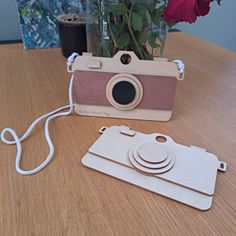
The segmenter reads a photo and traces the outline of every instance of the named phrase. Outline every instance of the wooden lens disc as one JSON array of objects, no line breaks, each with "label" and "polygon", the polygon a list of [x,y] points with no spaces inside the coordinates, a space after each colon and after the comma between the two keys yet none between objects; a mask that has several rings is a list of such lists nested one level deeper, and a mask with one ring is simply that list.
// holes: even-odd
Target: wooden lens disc
[{"label": "wooden lens disc", "polygon": [[145,143],[138,147],[137,150],[138,155],[140,156],[143,161],[153,164],[157,164],[162,162],[166,160],[168,156],[168,154],[164,147],[163,147],[159,144],[155,142],[148,142],[150,143]]},{"label": "wooden lens disc", "polygon": [[170,164],[172,157],[172,156],[168,154],[166,159],[163,162],[159,163],[154,163],[154,164],[144,161],[138,154],[137,149],[139,148],[135,148],[133,151],[133,156],[136,161],[137,162],[141,165],[147,168],[154,169],[160,169],[165,167]]},{"label": "wooden lens disc", "polygon": [[153,175],[164,173],[168,171],[173,167],[175,162],[175,157],[173,152],[169,150],[169,154],[171,158],[171,162],[170,160],[169,164],[162,168],[152,169],[154,168],[148,168],[144,166],[137,162],[137,161],[134,156],[134,148],[131,148],[129,152],[129,160],[133,167],[138,171],[139,171],[144,174]]}]

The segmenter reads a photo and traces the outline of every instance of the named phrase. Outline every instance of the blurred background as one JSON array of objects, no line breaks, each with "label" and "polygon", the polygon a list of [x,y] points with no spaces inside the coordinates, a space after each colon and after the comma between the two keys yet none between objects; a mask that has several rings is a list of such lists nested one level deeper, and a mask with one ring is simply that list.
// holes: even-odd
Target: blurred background
[{"label": "blurred background", "polygon": [[[187,23],[182,23],[177,25],[176,28],[182,31],[196,36],[200,38],[208,41],[230,50],[236,52],[236,29],[235,25],[236,19],[236,0],[223,0],[221,7],[216,4],[212,4],[212,6],[210,14],[204,18],[200,17],[197,22],[191,25]],[[20,26],[16,4],[16,0],[0,0],[0,42],[4,41],[15,40],[21,40]]]}]

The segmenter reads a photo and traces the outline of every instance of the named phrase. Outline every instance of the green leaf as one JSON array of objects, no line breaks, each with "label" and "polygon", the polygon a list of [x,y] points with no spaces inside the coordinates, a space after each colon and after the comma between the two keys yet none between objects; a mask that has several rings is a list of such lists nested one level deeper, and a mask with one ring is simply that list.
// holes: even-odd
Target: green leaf
[{"label": "green leaf", "polygon": [[153,11],[155,8],[157,4],[157,3],[155,0],[152,4],[148,5],[147,4],[147,8],[149,11]]},{"label": "green leaf", "polygon": [[115,23],[112,29],[112,30],[115,35],[119,35],[124,32],[124,24],[122,23],[117,23],[116,25]]},{"label": "green leaf", "polygon": [[165,8],[166,7],[163,6],[159,7],[160,8],[154,10],[153,13],[153,15],[152,20],[155,25],[159,25],[161,18],[163,12]]},{"label": "green leaf", "polygon": [[149,27],[151,25],[152,21],[151,16],[148,10],[145,10],[145,26]]},{"label": "green leaf", "polygon": [[137,13],[138,15],[142,17],[143,20],[145,17],[145,13],[146,9],[143,5],[135,3],[133,7],[133,10],[132,11]]},{"label": "green leaf", "polygon": [[148,38],[148,42],[151,47],[154,48],[160,47],[161,46],[156,43],[156,38],[157,40],[158,34],[156,33],[151,33],[149,37]]},{"label": "green leaf", "polygon": [[147,41],[150,35],[150,32],[148,31],[141,31],[143,32],[139,32],[138,35],[138,39],[141,44],[145,44]]},{"label": "green leaf", "polygon": [[116,41],[117,45],[117,47],[121,49],[125,47],[129,44],[130,40],[130,37],[128,33],[125,33],[123,34],[119,37],[118,37]]},{"label": "green leaf", "polygon": [[141,16],[135,12],[132,12],[131,15],[131,21],[132,27],[134,31],[141,31],[143,27],[143,21]]},{"label": "green leaf", "polygon": [[141,17],[143,21],[143,25],[146,27],[149,27],[151,25],[152,21],[152,20],[151,16],[149,12],[143,5],[139,4],[134,4],[133,11],[134,12],[135,12]]},{"label": "green leaf", "polygon": [[122,15],[128,12],[128,9],[124,3],[118,3],[116,4],[111,4],[110,9],[109,8],[110,12],[111,12],[115,15]]}]

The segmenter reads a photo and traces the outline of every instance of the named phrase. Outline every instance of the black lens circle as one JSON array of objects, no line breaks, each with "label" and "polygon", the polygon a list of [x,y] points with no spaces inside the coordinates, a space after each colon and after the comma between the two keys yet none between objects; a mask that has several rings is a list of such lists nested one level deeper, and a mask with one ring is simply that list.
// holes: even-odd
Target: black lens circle
[{"label": "black lens circle", "polygon": [[135,99],[136,95],[136,90],[133,84],[127,81],[121,81],[117,83],[116,83],[113,88],[112,91],[112,95],[115,102],[121,105],[127,105],[129,104]]}]

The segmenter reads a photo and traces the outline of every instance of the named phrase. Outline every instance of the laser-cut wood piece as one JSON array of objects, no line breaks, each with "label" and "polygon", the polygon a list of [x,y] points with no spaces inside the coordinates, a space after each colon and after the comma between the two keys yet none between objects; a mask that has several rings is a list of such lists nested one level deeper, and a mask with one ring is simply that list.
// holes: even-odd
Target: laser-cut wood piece
[{"label": "laser-cut wood piece", "polygon": [[100,69],[101,67],[101,61],[100,60],[96,60],[90,59],[92,60],[88,60],[88,65],[87,63],[88,68],[95,69]]},{"label": "laser-cut wood piece", "polygon": [[167,153],[167,157],[163,162],[155,164],[152,164],[145,161],[141,158],[140,157],[137,152],[137,148],[136,147],[133,151],[133,155],[135,159],[139,164],[144,166],[145,167],[153,169],[157,169],[162,168],[168,166],[172,159],[170,154],[169,156]]},{"label": "laser-cut wood piece", "polygon": [[[189,147],[175,143],[171,138],[162,134],[155,133],[149,135],[134,131],[132,132],[133,136],[127,135],[121,132],[128,129],[123,126],[111,126],[113,127],[100,129],[101,136],[90,148],[87,154],[82,158],[82,164],[88,167],[100,171],[117,178],[162,195],[202,210],[208,210],[211,206],[216,182],[217,172],[219,170],[225,172],[227,167],[226,163],[218,161],[216,156],[201,149]],[[149,160],[153,160],[148,155],[153,152],[144,151],[143,146],[148,146],[150,142],[155,142],[157,136],[162,136],[166,138],[166,143],[156,143],[164,148],[172,158],[172,167],[164,173],[158,174],[152,172],[161,169],[145,167],[140,164],[134,159],[137,158],[138,152],[134,155],[135,148],[141,147],[141,155]],[[163,168],[164,169],[171,166],[171,162]],[[146,170],[145,174],[141,173],[143,167]],[[158,149],[154,148],[154,153]],[[133,165],[135,162],[135,168]],[[156,163],[152,165],[158,165]],[[175,160],[173,164],[173,159]]]},{"label": "laser-cut wood piece", "polygon": [[170,155],[172,156],[171,158],[171,162],[170,160],[169,164],[164,167],[160,168],[152,168],[146,167],[142,165],[140,165],[134,157],[133,152],[132,154],[132,149],[129,153],[129,160],[131,163],[137,170],[147,174],[153,174],[151,175],[164,173],[168,171],[173,167],[175,162],[175,158],[174,155]]},{"label": "laser-cut wood piece", "polygon": [[137,152],[140,157],[145,161],[154,164],[160,163],[164,161],[165,161],[168,156],[168,152],[161,146],[156,143],[152,142],[148,143],[145,143],[138,147]]}]

